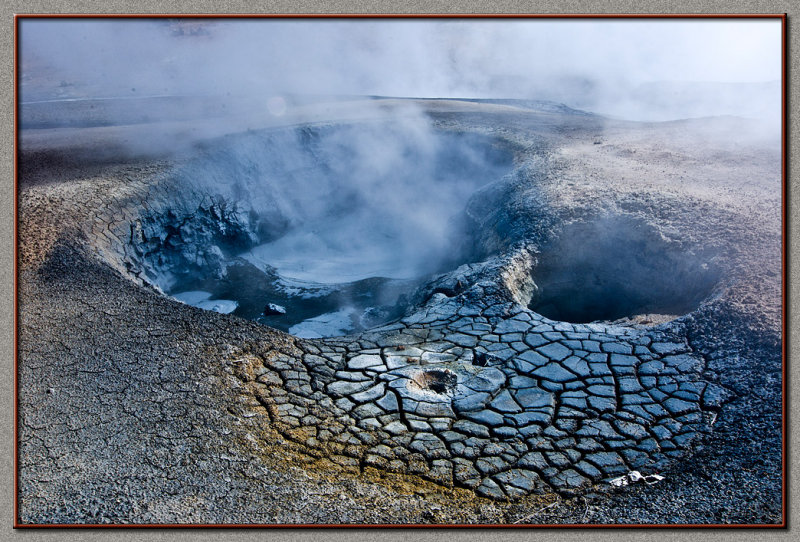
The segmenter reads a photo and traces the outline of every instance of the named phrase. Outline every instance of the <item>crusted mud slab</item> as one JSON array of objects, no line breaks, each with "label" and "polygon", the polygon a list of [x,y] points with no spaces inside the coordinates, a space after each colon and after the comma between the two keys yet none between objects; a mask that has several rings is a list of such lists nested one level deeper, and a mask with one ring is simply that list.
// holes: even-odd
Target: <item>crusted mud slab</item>
[{"label": "crusted mud slab", "polygon": [[[650,124],[613,121],[548,103],[488,103],[421,101],[414,104],[431,129],[449,141],[485,143],[505,173],[478,185],[458,210],[460,241],[442,261],[446,268],[413,283],[382,320],[343,337],[301,338],[241,317],[194,308],[164,294],[176,283],[204,286],[258,270],[240,254],[288,231],[279,210],[266,211],[262,176],[283,165],[251,163],[231,150],[252,144],[277,145],[290,135],[306,145],[298,160],[307,176],[334,169],[321,142],[341,127],[375,130],[375,119],[357,118],[358,104],[341,104],[326,118],[291,126],[251,126],[207,133],[168,157],[146,141],[149,132],[178,138],[203,122],[23,130],[19,190],[19,504],[22,523],[490,523],[779,523],[781,518],[781,146],[745,119],[715,118]],[[208,182],[212,164],[222,163],[233,180],[226,184]],[[409,102],[373,100],[369,108],[404,113]],[[262,293],[279,282],[266,272]]]}]

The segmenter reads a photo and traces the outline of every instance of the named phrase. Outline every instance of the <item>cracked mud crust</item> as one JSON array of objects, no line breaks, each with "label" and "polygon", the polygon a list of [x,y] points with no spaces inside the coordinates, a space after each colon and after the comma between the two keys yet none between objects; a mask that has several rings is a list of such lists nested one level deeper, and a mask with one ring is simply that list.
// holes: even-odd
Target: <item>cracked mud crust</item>
[{"label": "cracked mud crust", "polygon": [[[251,235],[236,203],[175,178],[183,158],[89,159],[98,143],[92,129],[76,129],[68,145],[40,130],[23,147],[19,185],[19,519],[24,523],[770,523],[781,521],[780,149],[756,138],[741,142],[729,134],[749,129],[746,120],[712,119],[656,124],[612,122],[600,118],[487,105],[424,103],[437,130],[499,137],[514,153],[514,172],[481,190],[466,204],[478,259],[429,280],[414,292],[403,317],[355,335],[303,340],[242,318],[197,309],[166,297],[147,275],[168,242],[142,243],[160,235],[154,216],[193,227],[194,239],[213,239],[190,220],[215,216],[222,231]],[[551,320],[536,311],[545,270],[569,273],[553,264],[576,236],[602,248],[609,304],[632,296],[626,319],[582,323]],[[662,482],[615,488],[607,481],[633,471],[666,476]],[[670,303],[658,307],[641,292],[662,292],[665,299],[690,293],[697,298],[678,315]],[[627,234],[608,238],[588,233],[610,225]],[[177,226],[175,238],[191,238]],[[702,273],[696,288],[686,284]]]}]

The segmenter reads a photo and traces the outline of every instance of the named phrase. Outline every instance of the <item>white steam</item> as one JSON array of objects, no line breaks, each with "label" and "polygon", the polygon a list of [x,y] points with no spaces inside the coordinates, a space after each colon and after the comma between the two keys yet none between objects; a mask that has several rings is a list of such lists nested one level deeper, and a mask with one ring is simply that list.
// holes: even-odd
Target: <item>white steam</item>
[{"label": "white steam", "polygon": [[[64,20],[30,19],[21,21],[22,85],[23,101],[63,97],[128,97],[148,95],[265,95],[269,98],[285,94],[549,99],[602,113],[638,120],[660,120],[724,114],[771,118],[780,115],[781,29],[780,20],[535,20],[290,20],[268,19],[242,20],[209,19]],[[45,66],[52,81],[49,88],[37,78],[24,76]]]},{"label": "white steam", "polygon": [[185,167],[180,174],[187,181],[222,195],[225,199],[241,202],[258,216],[257,230],[265,232],[265,243],[243,256],[259,267],[273,266],[285,278],[321,283],[345,283],[372,277],[411,279],[439,270],[442,265],[459,258],[464,235],[461,212],[470,196],[482,186],[499,180],[512,167],[512,153],[488,136],[437,132],[426,117],[406,107],[402,113],[373,111],[374,119],[347,124],[254,132],[232,136],[217,142]]}]

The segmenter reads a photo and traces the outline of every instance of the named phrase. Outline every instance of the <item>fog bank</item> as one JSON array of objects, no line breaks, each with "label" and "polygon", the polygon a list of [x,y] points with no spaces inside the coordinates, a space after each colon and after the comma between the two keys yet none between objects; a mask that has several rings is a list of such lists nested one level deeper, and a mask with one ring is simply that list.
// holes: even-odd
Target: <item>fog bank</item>
[{"label": "fog bank", "polygon": [[536,19],[498,20],[432,20],[128,19],[23,19],[20,24],[22,102],[62,99],[188,95],[262,95],[266,106],[281,108],[277,98],[284,95],[381,95],[385,96],[547,99],[595,112],[633,120],[664,120],[713,115],[734,115],[771,119],[780,118],[781,32],[780,20],[558,20]]}]

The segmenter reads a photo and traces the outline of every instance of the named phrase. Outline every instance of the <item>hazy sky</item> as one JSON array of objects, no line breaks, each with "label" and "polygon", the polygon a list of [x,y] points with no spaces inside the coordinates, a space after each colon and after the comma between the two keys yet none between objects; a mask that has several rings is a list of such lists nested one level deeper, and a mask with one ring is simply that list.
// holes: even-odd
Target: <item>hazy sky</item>
[{"label": "hazy sky", "polygon": [[276,93],[330,93],[433,97],[473,97],[552,98],[561,91],[564,103],[592,93],[607,94],[650,82],[767,82],[781,79],[781,25],[779,20],[466,20],[212,20],[202,35],[178,35],[167,20],[30,20],[21,22],[21,50],[23,59],[35,58],[59,71],[58,79],[66,85],[84,86],[90,94],[110,96],[136,89],[139,94]]}]

